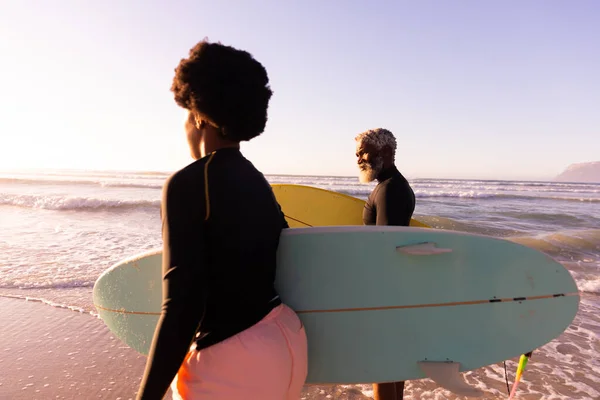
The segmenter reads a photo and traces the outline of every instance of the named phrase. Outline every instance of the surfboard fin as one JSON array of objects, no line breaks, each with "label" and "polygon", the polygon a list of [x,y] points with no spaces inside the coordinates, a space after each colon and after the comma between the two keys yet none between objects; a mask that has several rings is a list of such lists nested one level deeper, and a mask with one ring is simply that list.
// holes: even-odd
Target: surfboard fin
[{"label": "surfboard fin", "polygon": [[417,363],[421,369],[429,379],[433,380],[438,385],[460,396],[475,397],[480,397],[483,395],[483,391],[466,383],[459,372],[460,363],[447,361],[446,362],[422,361]]}]

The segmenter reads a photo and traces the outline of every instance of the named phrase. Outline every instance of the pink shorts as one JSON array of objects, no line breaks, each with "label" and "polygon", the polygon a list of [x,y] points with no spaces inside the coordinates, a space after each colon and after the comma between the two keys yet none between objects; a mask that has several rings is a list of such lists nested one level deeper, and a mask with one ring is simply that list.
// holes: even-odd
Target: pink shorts
[{"label": "pink shorts", "polygon": [[200,351],[192,349],[187,355],[171,385],[173,399],[180,400],[196,399],[209,400],[234,400],[238,399],[257,400],[299,400],[307,374],[307,341],[304,327],[294,311],[285,305],[280,305],[272,310],[268,315],[255,325],[240,333],[221,342]]}]

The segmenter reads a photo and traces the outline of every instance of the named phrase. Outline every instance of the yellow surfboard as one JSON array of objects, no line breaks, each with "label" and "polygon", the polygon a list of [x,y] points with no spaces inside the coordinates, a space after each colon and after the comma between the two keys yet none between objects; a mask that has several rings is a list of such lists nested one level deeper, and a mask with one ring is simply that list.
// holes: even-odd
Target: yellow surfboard
[{"label": "yellow surfboard", "polygon": [[[310,186],[287,184],[272,184],[273,191],[286,217],[290,228],[320,226],[363,225],[362,214],[366,201],[348,195]],[[429,226],[412,218],[409,226],[429,228]]]}]

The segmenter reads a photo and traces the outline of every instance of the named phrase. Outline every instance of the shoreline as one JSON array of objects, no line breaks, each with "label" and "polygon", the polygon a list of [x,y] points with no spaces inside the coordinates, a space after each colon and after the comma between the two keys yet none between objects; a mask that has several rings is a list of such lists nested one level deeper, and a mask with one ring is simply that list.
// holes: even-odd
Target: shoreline
[{"label": "shoreline", "polygon": [[145,367],[146,358],[124,345],[111,333],[101,320],[89,314],[49,306],[39,302],[6,297],[0,297],[0,324],[3,328],[0,337],[0,370],[4,372],[0,377],[0,398],[19,400],[89,398],[134,399]]},{"label": "shoreline", "polygon": [[[89,312],[68,307],[57,307],[38,298],[26,298],[10,295],[0,295],[0,324],[2,331],[0,338],[0,390],[0,399],[23,400],[68,399],[101,399],[134,400],[146,365],[146,358],[123,343],[108,329],[101,319]],[[370,393],[370,385],[334,385],[328,386],[305,386],[302,399],[313,399],[368,400],[364,393]],[[164,398],[171,399],[170,389]]]},{"label": "shoreline", "polygon": [[[58,308],[39,300],[0,295],[0,325],[3,329],[0,340],[0,399],[19,400],[93,398],[126,400],[135,398],[147,359],[124,344],[110,332],[101,319],[89,313],[69,308]],[[576,320],[559,338],[536,350],[519,387],[519,399],[535,400],[556,398],[591,399],[600,393],[588,355],[591,347],[600,352],[600,341],[583,343],[579,340],[593,334],[594,323],[600,325],[600,317],[582,324],[582,314],[593,312],[589,307],[598,308],[589,296],[585,296]],[[468,383],[484,390],[487,400],[506,398],[507,394],[503,365],[499,363],[462,374]],[[306,385],[300,399],[368,400],[372,394],[371,383],[351,385]],[[404,399],[455,399],[468,400],[444,390],[428,379],[407,381]],[[513,382],[517,359],[506,361],[509,385]],[[169,391],[164,399],[172,398]]]}]

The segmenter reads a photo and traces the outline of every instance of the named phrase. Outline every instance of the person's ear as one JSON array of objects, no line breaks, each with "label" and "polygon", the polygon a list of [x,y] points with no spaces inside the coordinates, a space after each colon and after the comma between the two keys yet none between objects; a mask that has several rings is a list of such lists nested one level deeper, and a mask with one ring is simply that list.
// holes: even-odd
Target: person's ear
[{"label": "person's ear", "polygon": [[195,126],[197,130],[201,130],[205,126],[206,122],[198,115],[197,114],[194,116]]}]

